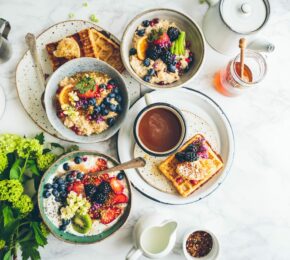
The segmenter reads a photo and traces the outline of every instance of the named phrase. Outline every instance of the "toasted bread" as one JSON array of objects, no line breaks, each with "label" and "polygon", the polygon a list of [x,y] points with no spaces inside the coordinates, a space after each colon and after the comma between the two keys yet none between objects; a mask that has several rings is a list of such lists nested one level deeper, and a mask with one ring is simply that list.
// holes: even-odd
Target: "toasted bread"
[{"label": "toasted bread", "polygon": [[[164,176],[170,180],[180,195],[186,197],[198,189],[220,171],[223,166],[222,158],[213,150],[208,142],[204,140],[204,144],[207,150],[208,158],[206,159],[199,158],[197,162],[200,161],[200,166],[202,170],[206,172],[204,178],[197,180],[191,180],[184,177],[177,173],[177,167],[180,163],[175,157],[174,153],[161,163],[158,168]],[[183,151],[192,143],[202,138],[204,138],[201,134],[197,134],[185,143],[178,151],[179,152]]]},{"label": "toasted bread", "polygon": [[[65,37],[67,38],[71,38],[75,40],[79,46],[80,53],[79,57],[93,57],[97,58],[106,62],[112,66],[120,72],[123,72],[124,68],[121,58],[120,53],[120,49],[119,45],[110,39],[105,35],[94,28],[89,28],[81,31],[72,35]],[[50,43],[45,46],[52,64],[53,70],[54,71],[59,67],[66,62],[70,60],[70,58],[64,57],[56,57],[55,53],[59,44],[63,39],[56,42]],[[65,49],[63,52],[65,53]]]}]

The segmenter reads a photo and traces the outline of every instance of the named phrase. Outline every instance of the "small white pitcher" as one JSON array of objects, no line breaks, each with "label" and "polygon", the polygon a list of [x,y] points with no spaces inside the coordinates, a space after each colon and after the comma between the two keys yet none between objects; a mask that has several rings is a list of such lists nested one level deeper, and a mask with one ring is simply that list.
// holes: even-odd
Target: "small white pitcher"
[{"label": "small white pitcher", "polygon": [[177,222],[171,219],[168,219],[164,216],[160,214],[155,212],[155,213],[146,214],[139,219],[134,228],[133,235],[134,246],[129,252],[126,258],[128,260],[134,260],[138,259],[142,254],[149,258],[153,259],[165,257],[167,255],[171,252],[175,244],[176,240],[176,236]]}]

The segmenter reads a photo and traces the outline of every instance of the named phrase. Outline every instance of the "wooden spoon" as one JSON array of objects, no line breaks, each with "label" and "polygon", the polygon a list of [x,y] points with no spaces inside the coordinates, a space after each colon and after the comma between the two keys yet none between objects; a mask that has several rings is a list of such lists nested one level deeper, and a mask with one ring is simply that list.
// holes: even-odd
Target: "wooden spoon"
[{"label": "wooden spoon", "polygon": [[128,169],[144,167],[146,164],[146,162],[143,158],[139,157],[134,159],[118,165],[108,169],[92,173],[88,173],[88,175],[92,176],[96,176],[100,174],[107,173],[115,172],[116,171],[120,171]]},{"label": "wooden spoon", "polygon": [[244,79],[244,51],[246,47],[246,40],[245,38],[241,38],[239,41],[240,55],[240,76],[243,81]]}]

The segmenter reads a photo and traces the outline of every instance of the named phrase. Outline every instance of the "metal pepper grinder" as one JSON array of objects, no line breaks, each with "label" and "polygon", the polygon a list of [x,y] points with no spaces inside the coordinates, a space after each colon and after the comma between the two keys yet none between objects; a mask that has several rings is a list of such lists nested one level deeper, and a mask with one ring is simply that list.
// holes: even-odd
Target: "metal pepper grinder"
[{"label": "metal pepper grinder", "polygon": [[5,62],[9,60],[12,54],[11,44],[9,43],[8,39],[8,35],[10,31],[11,27],[9,23],[9,22],[2,18],[0,18],[0,64]]}]

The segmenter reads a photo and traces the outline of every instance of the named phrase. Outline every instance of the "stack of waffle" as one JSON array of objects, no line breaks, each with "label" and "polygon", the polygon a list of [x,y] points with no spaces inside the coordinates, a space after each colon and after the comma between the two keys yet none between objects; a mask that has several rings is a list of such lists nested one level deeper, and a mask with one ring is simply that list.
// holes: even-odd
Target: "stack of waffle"
[{"label": "stack of waffle", "polygon": [[[175,157],[175,154],[171,155],[164,161],[159,165],[159,170],[164,174],[166,178],[170,180],[180,195],[186,197],[195,191],[212,178],[216,174],[218,173],[223,166],[223,163],[220,156],[212,149],[209,143],[206,140],[204,144],[206,146],[208,157],[206,160],[201,158],[199,163],[202,171],[207,172],[204,178],[200,180],[196,181],[190,180],[185,178],[177,173],[176,169],[179,162]],[[183,145],[178,152],[184,151],[189,145],[202,138],[205,138],[201,135],[197,134]]]},{"label": "stack of waffle", "polygon": [[[123,72],[124,68],[121,58],[119,45],[110,39],[102,33],[98,31],[94,28],[89,28],[81,31],[72,35],[67,37],[75,40],[78,45],[80,50],[79,55],[81,57],[94,57],[106,62],[120,72]],[[56,56],[55,54],[59,44],[62,40],[56,42],[50,43],[46,45],[46,49],[53,66],[53,72],[59,67],[66,62],[72,58]]]}]

